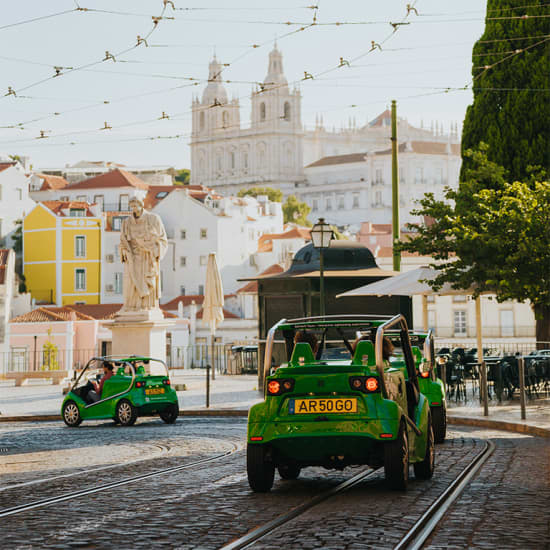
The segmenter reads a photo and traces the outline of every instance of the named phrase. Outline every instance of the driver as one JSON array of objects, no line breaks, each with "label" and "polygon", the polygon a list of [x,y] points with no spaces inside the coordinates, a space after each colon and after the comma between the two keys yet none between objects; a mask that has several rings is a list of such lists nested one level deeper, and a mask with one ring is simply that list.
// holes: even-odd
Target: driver
[{"label": "driver", "polygon": [[88,392],[87,397],[90,402],[96,402],[100,400],[104,382],[112,377],[114,373],[114,367],[112,363],[105,361],[103,364],[103,370],[104,374],[98,383],[92,381],[93,389]]},{"label": "driver", "polygon": [[300,330],[295,333],[294,340],[294,344],[301,342],[308,343],[312,349],[314,356],[317,352],[319,344],[315,335],[311,332],[304,330]]}]

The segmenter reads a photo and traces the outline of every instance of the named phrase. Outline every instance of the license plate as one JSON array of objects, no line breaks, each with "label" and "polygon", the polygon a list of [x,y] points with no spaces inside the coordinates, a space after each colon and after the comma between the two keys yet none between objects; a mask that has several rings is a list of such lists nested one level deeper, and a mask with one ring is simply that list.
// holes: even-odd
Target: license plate
[{"label": "license plate", "polygon": [[357,413],[357,398],[311,398],[309,399],[291,399],[289,402],[289,414],[331,413],[340,414],[353,413]]},{"label": "license plate", "polygon": [[154,395],[163,394],[165,393],[165,389],[163,388],[152,388],[150,389],[146,389],[145,392],[146,395]]}]

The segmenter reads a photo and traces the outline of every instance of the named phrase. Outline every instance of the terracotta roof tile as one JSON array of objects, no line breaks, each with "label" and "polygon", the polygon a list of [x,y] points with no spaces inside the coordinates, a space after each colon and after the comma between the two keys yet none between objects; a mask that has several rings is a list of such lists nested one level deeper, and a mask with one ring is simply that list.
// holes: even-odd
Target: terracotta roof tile
[{"label": "terracotta roof tile", "polygon": [[149,185],[135,175],[122,169],[117,168],[106,173],[67,186],[67,190],[80,189],[112,188],[129,187],[133,187],[139,189],[149,189]]},{"label": "terracotta roof tile", "polygon": [[43,180],[42,186],[40,187],[40,191],[53,190],[63,189],[69,185],[69,182],[64,178],[60,176],[50,175],[49,174],[37,173],[36,176]]},{"label": "terracotta roof tile", "polygon": [[176,190],[181,189],[181,186],[151,186],[144,200],[144,204],[145,208],[149,210],[153,208],[173,191]]},{"label": "terracotta roof tile", "polygon": [[258,241],[258,252],[269,252],[273,250],[273,240],[280,240],[296,238],[306,240],[311,240],[310,228],[300,227],[293,227],[282,233],[272,234],[265,234],[261,235]]},{"label": "terracotta roof tile", "polygon": [[[224,318],[227,319],[240,319],[240,317],[225,309],[223,309]],[[201,310],[197,312],[197,319],[202,319],[203,315],[203,311],[201,308]]]},{"label": "terracotta roof tile", "polygon": [[[408,143],[405,142],[400,144],[398,149],[399,153],[403,153],[432,154],[447,154],[447,148],[448,144],[444,142],[416,141],[412,141]],[[460,155],[460,144],[450,144],[451,154],[456,155]],[[391,155],[391,148],[385,150],[374,152],[375,155]],[[411,148],[408,148],[409,144]]]},{"label": "terracotta roof tile", "polygon": [[391,111],[387,109],[376,117],[376,118],[369,122],[368,126],[371,127],[376,127],[389,126],[391,123]]},{"label": "terracotta roof tile", "polygon": [[354,153],[341,155],[331,156],[324,157],[306,166],[306,168],[321,166],[343,164],[365,162],[365,158],[368,153],[363,152],[361,153]]},{"label": "terracotta roof tile", "polygon": [[86,202],[78,201],[42,201],[40,202],[56,215],[64,216],[63,210],[68,209],[84,209],[86,212],[86,217],[97,217],[90,209],[90,204]]},{"label": "terracotta roof tile", "polygon": [[[258,290],[258,284],[257,279],[248,283],[236,291],[238,295],[239,294],[257,294]],[[261,277],[278,274],[284,272],[284,268],[279,264],[273,264],[266,269],[262,272],[258,274],[258,277]]]},{"label": "terracotta roof tile", "polygon": [[[184,307],[190,306],[194,302],[198,305],[202,305],[204,299],[204,295],[182,295],[174,298],[165,304],[161,304],[161,309],[174,311],[178,309],[178,305],[181,301]],[[227,294],[223,297],[226,299],[231,298],[235,296],[235,294]]]},{"label": "terracotta roof tile", "polygon": [[6,270],[6,266],[4,265],[0,265],[0,284],[4,284],[5,282]]},{"label": "terracotta roof tile", "polygon": [[4,163],[0,163],[0,172],[1,172],[11,167],[16,165],[16,162],[2,162]]},{"label": "terracotta roof tile", "polygon": [[7,260],[9,256],[10,249],[0,249],[0,265],[5,266],[7,262]]}]

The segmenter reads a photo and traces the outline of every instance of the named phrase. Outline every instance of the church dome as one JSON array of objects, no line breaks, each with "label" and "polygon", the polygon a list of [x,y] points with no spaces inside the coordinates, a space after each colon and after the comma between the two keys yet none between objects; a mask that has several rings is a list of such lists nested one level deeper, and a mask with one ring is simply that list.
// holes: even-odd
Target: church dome
[{"label": "church dome", "polygon": [[[341,240],[332,240],[329,248],[324,250],[324,271],[339,270],[355,270],[362,269],[377,268],[378,266],[372,253],[368,248],[361,244],[353,241]],[[314,248],[311,242],[300,249],[295,255],[288,273],[316,271],[320,270],[319,256],[320,254],[318,249]]]},{"label": "church dome", "polygon": [[222,83],[222,75],[221,77],[222,66],[218,61],[215,55],[209,66],[209,71],[208,84],[205,89],[202,96],[202,105],[226,104],[228,101],[227,93]]}]

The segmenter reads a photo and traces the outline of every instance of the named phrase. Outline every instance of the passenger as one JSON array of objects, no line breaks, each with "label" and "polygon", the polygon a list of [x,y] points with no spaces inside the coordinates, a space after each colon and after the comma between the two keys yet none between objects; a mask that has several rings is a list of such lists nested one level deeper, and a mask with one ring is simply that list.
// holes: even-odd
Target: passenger
[{"label": "passenger", "polygon": [[386,363],[386,366],[389,366],[389,359],[393,354],[394,350],[394,346],[386,335],[383,339],[382,348],[382,352],[383,358]]},{"label": "passenger", "polygon": [[318,347],[318,342],[316,336],[312,333],[304,330],[302,331],[296,331],[294,338],[294,344],[301,342],[304,342],[309,344],[312,350],[314,355],[317,353]]},{"label": "passenger", "polygon": [[104,374],[98,383],[93,381],[92,384],[94,389],[89,391],[87,397],[89,402],[96,402],[100,400],[103,387],[105,381],[111,378],[114,374],[114,367],[112,363],[108,362],[103,363]]}]

